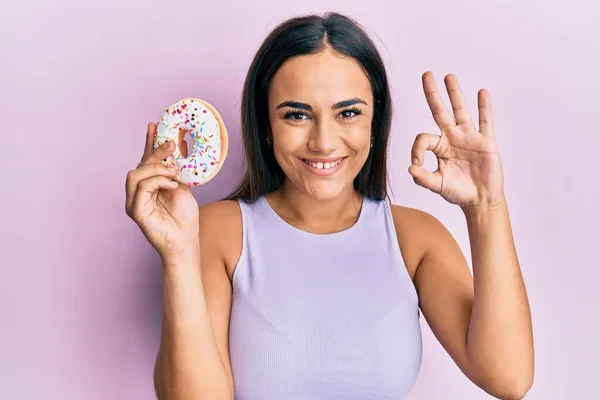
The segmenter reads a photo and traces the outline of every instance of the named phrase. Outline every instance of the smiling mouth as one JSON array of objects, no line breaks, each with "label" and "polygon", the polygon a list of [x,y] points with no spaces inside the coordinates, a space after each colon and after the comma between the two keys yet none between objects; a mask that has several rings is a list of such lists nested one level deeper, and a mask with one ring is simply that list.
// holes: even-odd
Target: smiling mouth
[{"label": "smiling mouth", "polygon": [[302,161],[306,164],[314,168],[326,170],[334,168],[342,161],[347,157],[342,157],[337,159],[326,162],[317,161],[313,161],[306,159],[301,158]]}]

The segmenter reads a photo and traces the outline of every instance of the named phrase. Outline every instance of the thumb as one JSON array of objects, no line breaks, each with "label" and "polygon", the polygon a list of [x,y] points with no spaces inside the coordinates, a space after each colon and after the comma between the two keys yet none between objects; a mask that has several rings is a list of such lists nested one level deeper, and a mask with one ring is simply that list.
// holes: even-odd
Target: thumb
[{"label": "thumb", "polygon": [[412,164],[408,170],[409,174],[413,177],[414,182],[418,185],[430,190],[435,193],[440,194],[442,186],[442,177],[439,171],[431,172],[426,170],[422,167],[418,165]]},{"label": "thumb", "polygon": [[175,148],[174,141],[170,140],[164,143],[156,148],[153,152],[150,158],[153,162],[161,162],[168,157],[174,152]]}]

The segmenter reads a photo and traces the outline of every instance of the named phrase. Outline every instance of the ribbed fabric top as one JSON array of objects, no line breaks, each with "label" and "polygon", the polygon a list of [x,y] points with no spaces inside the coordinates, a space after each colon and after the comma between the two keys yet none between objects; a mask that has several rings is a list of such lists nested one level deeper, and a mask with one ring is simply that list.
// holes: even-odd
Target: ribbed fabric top
[{"label": "ribbed fabric top", "polygon": [[347,230],[330,234],[314,234],[299,229],[285,222],[262,197],[251,205],[239,200],[243,223],[243,246],[241,255],[233,276],[233,294],[229,336],[229,347],[236,400],[356,400],[403,399],[411,389],[416,379],[421,365],[422,347],[417,294],[402,259],[389,203],[364,198],[358,221]]}]

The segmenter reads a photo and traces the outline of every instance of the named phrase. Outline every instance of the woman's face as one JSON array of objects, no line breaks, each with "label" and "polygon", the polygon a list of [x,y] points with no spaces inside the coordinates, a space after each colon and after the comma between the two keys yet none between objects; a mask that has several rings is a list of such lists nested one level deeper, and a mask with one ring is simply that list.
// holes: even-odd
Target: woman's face
[{"label": "woman's face", "polygon": [[288,181],[300,190],[317,199],[329,199],[352,187],[353,181],[369,156],[373,110],[372,89],[368,78],[359,65],[353,59],[341,56],[328,49],[316,54],[297,56],[286,61],[273,77],[269,93],[269,116],[272,133],[272,147],[274,154]]}]

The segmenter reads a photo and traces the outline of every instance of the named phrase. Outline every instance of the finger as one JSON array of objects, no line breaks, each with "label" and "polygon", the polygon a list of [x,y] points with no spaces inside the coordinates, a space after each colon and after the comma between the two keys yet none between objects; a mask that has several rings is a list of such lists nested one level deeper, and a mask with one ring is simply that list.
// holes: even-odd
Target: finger
[{"label": "finger", "polygon": [[442,136],[435,134],[425,133],[421,133],[417,135],[411,150],[411,159],[412,163],[419,166],[423,165],[424,160],[426,151],[433,151],[437,155],[436,151],[441,141]]},{"label": "finger", "polygon": [[160,146],[153,150],[148,156],[145,163],[160,163],[168,157],[174,153],[175,147],[175,140],[168,140]]},{"label": "finger", "polygon": [[445,78],[445,83],[450,100],[453,109],[454,117],[458,125],[465,125],[472,129],[475,129],[466,101],[462,92],[456,75],[452,74],[448,74]]},{"label": "finger", "polygon": [[152,122],[148,124],[147,128],[146,139],[145,143],[144,150],[141,160],[142,160],[149,154],[150,154],[153,149],[153,143],[155,138],[156,130],[156,124]]},{"label": "finger", "polygon": [[479,132],[487,136],[494,137],[492,115],[490,93],[485,89],[481,89],[478,93],[478,99],[479,121]]},{"label": "finger", "polygon": [[436,87],[434,75],[432,72],[428,71],[423,74],[422,78],[423,88],[427,102],[431,110],[434,119],[436,123],[442,130],[446,130],[456,126],[456,122],[446,107]]},{"label": "finger", "polygon": [[423,167],[414,164],[409,167],[409,173],[413,178],[414,182],[418,185],[430,190],[435,193],[440,194],[442,189],[442,177],[439,171],[431,172],[424,169]]},{"label": "finger", "polygon": [[131,213],[135,220],[142,217],[141,213],[151,200],[153,196],[159,189],[172,190],[178,188],[179,184],[164,176],[152,176],[154,177],[147,178],[139,182],[133,201]]},{"label": "finger", "polygon": [[133,201],[139,182],[154,176],[163,176],[174,180],[178,172],[176,168],[170,168],[158,163],[153,164],[146,164],[128,173],[126,181],[126,212],[130,212]]}]

